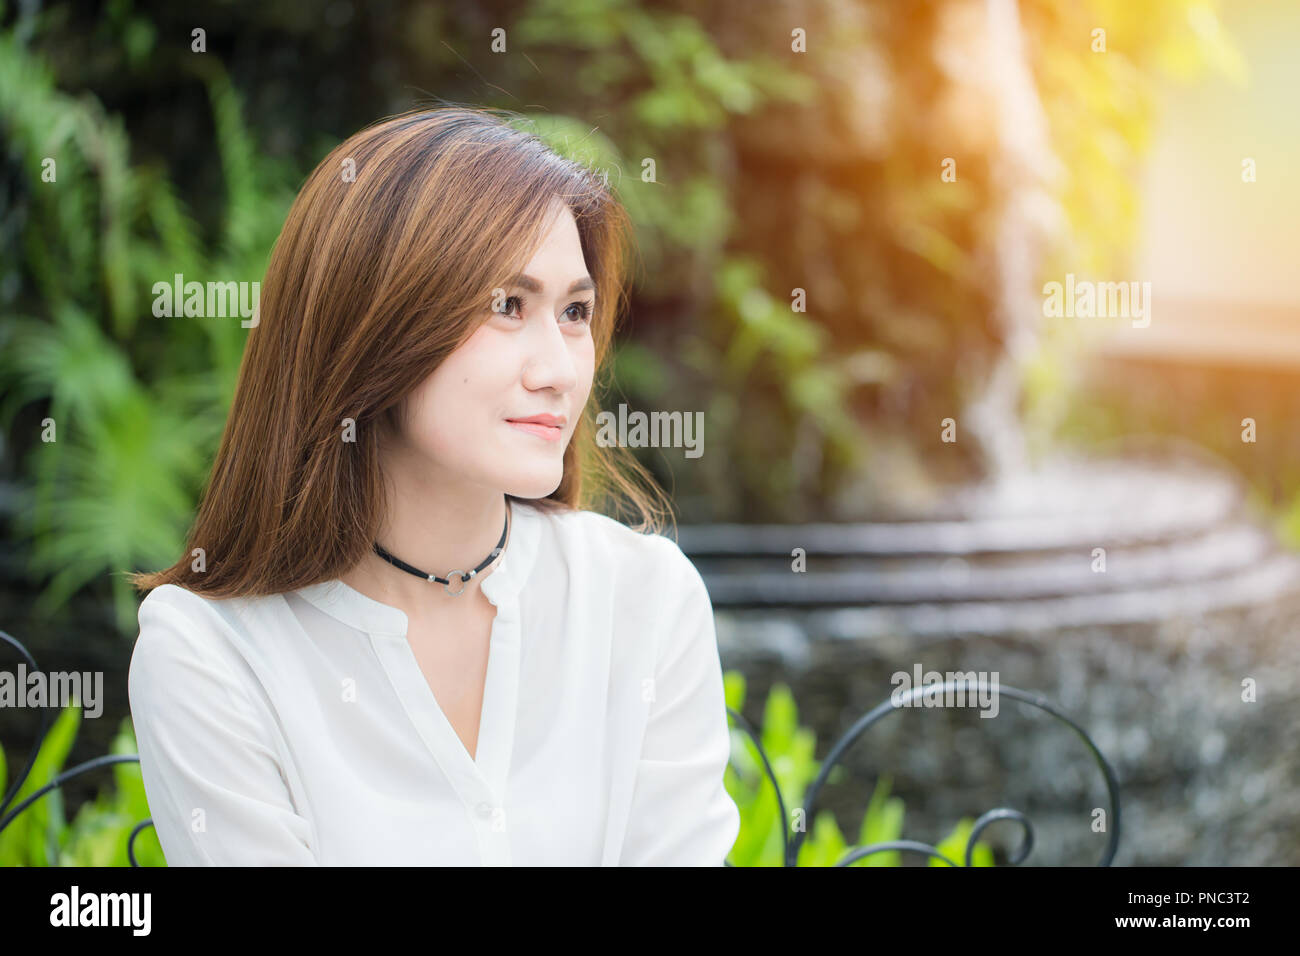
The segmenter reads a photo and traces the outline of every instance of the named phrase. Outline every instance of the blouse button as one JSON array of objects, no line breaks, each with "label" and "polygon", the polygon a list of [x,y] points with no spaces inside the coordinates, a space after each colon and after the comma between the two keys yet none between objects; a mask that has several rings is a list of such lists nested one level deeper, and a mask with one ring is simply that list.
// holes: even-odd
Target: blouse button
[{"label": "blouse button", "polygon": [[481,802],[476,808],[479,816],[485,819],[491,817],[494,809],[492,805],[486,802]]}]

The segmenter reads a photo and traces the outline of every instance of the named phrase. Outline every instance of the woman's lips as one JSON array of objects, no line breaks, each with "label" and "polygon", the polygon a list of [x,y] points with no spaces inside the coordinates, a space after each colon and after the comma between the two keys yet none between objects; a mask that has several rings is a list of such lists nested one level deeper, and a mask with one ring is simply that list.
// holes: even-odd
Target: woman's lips
[{"label": "woman's lips", "polygon": [[530,422],[523,422],[507,420],[507,424],[520,430],[528,432],[547,441],[557,441],[561,438],[563,430],[560,426],[551,426]]}]

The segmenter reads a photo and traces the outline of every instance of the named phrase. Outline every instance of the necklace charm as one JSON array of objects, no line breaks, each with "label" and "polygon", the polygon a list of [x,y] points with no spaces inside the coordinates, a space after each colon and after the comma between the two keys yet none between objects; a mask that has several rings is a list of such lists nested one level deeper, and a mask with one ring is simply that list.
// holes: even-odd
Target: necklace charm
[{"label": "necklace charm", "polygon": [[[492,551],[476,568],[466,571],[457,569],[449,572],[446,579],[423,571],[391,555],[376,542],[372,545],[374,552],[389,563],[402,570],[425,579],[430,583],[442,583],[447,594],[451,596],[458,596],[464,593],[466,583],[475,576],[502,553],[509,532],[511,513],[510,504],[507,500],[506,519],[501,538],[497,545]],[[452,590],[453,579],[460,585],[456,590]]]}]

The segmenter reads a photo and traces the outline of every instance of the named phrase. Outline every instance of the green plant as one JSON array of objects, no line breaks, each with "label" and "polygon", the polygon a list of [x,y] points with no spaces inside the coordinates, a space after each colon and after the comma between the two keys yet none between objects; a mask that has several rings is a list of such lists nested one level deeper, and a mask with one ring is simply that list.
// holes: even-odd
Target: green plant
[{"label": "green plant", "polygon": [[[57,866],[101,867],[130,865],[126,847],[132,829],[150,816],[138,761],[112,764],[113,786],[102,789],[95,799],[82,805],[71,823],[67,822],[62,791],[57,787],[20,812],[0,834],[0,866]],[[54,780],[63,770],[81,720],[81,707],[75,702],[62,711],[42,743],[32,769],[5,812],[9,813],[30,795]],[[147,827],[135,838],[136,861],[142,866],[165,866],[165,861],[154,830]],[[136,745],[129,718],[124,718],[110,750],[113,755],[135,755]],[[5,753],[0,747],[0,793],[6,792],[9,784]]]},{"label": "green plant", "polygon": [[[752,740],[743,731],[732,727],[732,757],[724,778],[725,786],[740,810],[741,828],[728,858],[733,866],[783,866],[782,821],[777,796]],[[796,704],[788,687],[777,683],[767,695],[759,738],[789,813],[800,807],[807,789],[821,767],[815,759],[815,736],[812,730],[799,725]],[[882,775],[873,791],[853,846],[863,846],[902,839],[904,801],[889,795],[891,777]],[[834,866],[852,849],[830,811],[822,809],[811,822],[811,831],[799,849],[798,866]],[[966,817],[935,847],[948,858],[961,864],[974,821]],[[746,694],[746,678],[735,670],[723,674],[727,706],[740,714]],[[850,865],[901,866],[899,851],[883,851],[855,861]],[[992,849],[982,842],[976,845],[973,864],[977,866],[994,866]],[[845,767],[837,765],[826,781],[832,784],[843,777]],[[943,861],[931,857],[929,866],[947,866]]]},{"label": "green plant", "polygon": [[5,285],[22,289],[14,301],[0,305],[0,381],[6,393],[0,417],[7,429],[20,407],[42,402],[41,433],[25,456],[25,478],[14,513],[14,536],[29,542],[29,571],[49,580],[37,603],[37,613],[49,614],[87,584],[110,574],[118,627],[133,632],[138,602],[122,572],[136,567],[163,567],[175,560],[228,408],[247,331],[236,318],[158,318],[143,294],[178,273],[190,280],[257,281],[292,196],[286,168],[261,156],[242,125],[239,98],[215,59],[199,67],[211,101],[227,197],[221,232],[208,243],[160,170],[130,164],[131,147],[120,120],[108,115],[95,98],[60,92],[51,69],[11,32],[0,31],[0,130],[10,146],[11,168],[21,199],[14,212],[23,241],[4,272]]}]

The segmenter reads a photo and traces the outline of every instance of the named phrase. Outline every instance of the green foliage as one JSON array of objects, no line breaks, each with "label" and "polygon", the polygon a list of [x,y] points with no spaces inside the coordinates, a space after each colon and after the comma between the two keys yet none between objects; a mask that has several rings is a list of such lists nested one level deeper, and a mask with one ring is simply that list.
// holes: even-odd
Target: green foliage
[{"label": "green foliage", "polygon": [[[711,263],[720,252],[732,228],[732,198],[716,167],[716,135],[736,116],[749,115],[772,100],[807,102],[814,92],[803,79],[768,55],[728,56],[699,18],[629,0],[532,0],[511,30],[512,41],[529,50],[528,61],[502,63],[503,83],[526,85],[547,104],[577,101],[609,103],[616,108],[599,111],[603,142],[619,142],[622,157],[609,179],[634,220],[649,289],[662,291],[681,275],[670,270],[696,262]],[[581,142],[591,133],[593,124],[572,122]],[[645,179],[646,160],[654,161],[655,178]],[[549,112],[528,115],[540,123],[548,122]]]},{"label": "green foliage", "polygon": [[[157,317],[141,292],[180,273],[189,281],[258,281],[292,195],[286,170],[261,158],[240,121],[240,99],[213,60],[203,65],[227,192],[226,213],[220,234],[207,243],[170,185],[156,169],[130,166],[130,148],[120,121],[107,117],[95,98],[61,93],[50,70],[11,33],[0,32],[0,121],[25,189],[24,260],[31,285],[16,303],[3,305],[4,350],[0,377],[6,396],[0,415],[8,429],[18,409],[31,402],[47,402],[41,433],[26,458],[29,482],[20,492],[14,534],[30,543],[29,571],[49,579],[35,609],[47,615],[82,587],[110,573],[118,625],[125,634],[134,630],[137,600],[121,572],[139,567],[160,568],[176,560],[229,405],[246,334],[238,319]],[[53,182],[42,179],[47,157],[55,161]]]},{"label": "green foliage", "polygon": [[[67,822],[61,788],[55,788],[24,810],[0,833],[0,866],[69,866],[84,867],[128,866],[127,843],[132,829],[150,816],[138,761],[112,764],[113,786],[81,806],[72,823]],[[75,702],[60,713],[43,742],[31,772],[10,805],[9,810],[63,772],[81,720],[81,707]],[[146,827],[135,839],[136,861],[143,866],[166,865],[153,828]],[[124,719],[110,749],[114,755],[135,755],[136,746],[129,719]],[[8,786],[6,756],[0,747],[0,793]],[[89,773],[105,773],[101,768]]]},{"label": "green foliage", "polygon": [[[788,824],[781,817],[776,791],[749,734],[732,726],[732,757],[723,782],[740,811],[741,829],[728,858],[733,866],[784,866],[782,830]],[[814,758],[816,737],[810,729],[799,725],[796,704],[788,687],[777,683],[768,694],[758,735],[794,827],[802,815],[801,807],[806,791],[818,774],[821,765]],[[904,808],[902,799],[890,796],[891,778],[883,774],[876,784],[852,846],[846,840],[830,810],[820,810],[811,824],[811,832],[799,848],[798,866],[834,866],[854,848],[902,839]],[[974,820],[963,818],[949,835],[935,848],[960,865]],[[723,674],[727,707],[741,714],[746,692],[745,677],[736,670]],[[851,866],[901,866],[899,851],[879,852],[852,862]],[[983,843],[976,844],[974,866],[994,866],[992,850]],[[831,772],[826,782],[831,785],[844,777],[844,767],[838,764]],[[931,865],[948,865],[932,858]]]},{"label": "green foliage", "polygon": [[[0,865],[50,865],[50,861],[57,858],[58,836],[66,827],[63,818],[62,794],[57,788],[23,812],[0,835]],[[64,709],[51,727],[38,752],[30,773],[10,805],[9,810],[58,775],[72,746],[81,717],[80,707],[69,707]],[[0,789],[6,789],[9,785],[7,768],[0,782]]]},{"label": "green foliage", "polygon": [[[963,866],[966,848],[975,821],[964,818],[949,836],[936,845],[936,849],[946,858]],[[973,866],[994,866],[994,859],[992,851],[985,843],[977,842],[973,854]],[[942,860],[931,857],[928,866],[949,866]]]},{"label": "green foliage", "polygon": [[[128,866],[127,843],[131,830],[150,815],[138,761],[113,764],[114,787],[81,807],[61,845],[60,866]],[[162,851],[153,827],[145,827],[135,839],[136,862],[142,866],[166,866]],[[111,748],[112,754],[135,754],[137,749],[129,720],[124,720]]]},{"label": "green foliage", "polygon": [[1293,550],[1300,550],[1300,493],[1297,493],[1278,519],[1278,533],[1285,545]]}]

